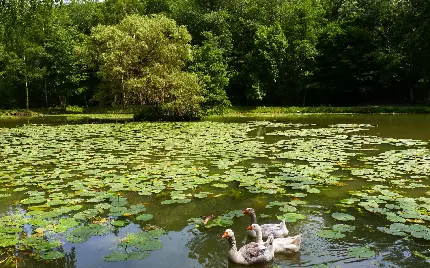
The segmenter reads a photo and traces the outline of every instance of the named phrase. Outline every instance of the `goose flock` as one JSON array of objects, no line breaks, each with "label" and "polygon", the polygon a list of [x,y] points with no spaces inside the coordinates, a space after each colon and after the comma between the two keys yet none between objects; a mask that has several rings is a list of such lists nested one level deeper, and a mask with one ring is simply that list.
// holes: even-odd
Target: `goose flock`
[{"label": "goose flock", "polygon": [[[228,238],[230,249],[228,256],[231,261],[238,264],[246,265],[269,262],[274,258],[274,254],[291,254],[299,251],[301,242],[301,235],[292,236],[288,236],[289,232],[287,228],[284,220],[277,224],[268,224],[258,225],[255,210],[252,208],[246,208],[242,213],[251,216],[251,225],[247,228],[249,237],[255,238],[255,241],[247,244],[238,249],[236,243],[234,233],[231,229],[227,229],[222,236],[224,238]],[[262,240],[266,238],[266,242]]]}]

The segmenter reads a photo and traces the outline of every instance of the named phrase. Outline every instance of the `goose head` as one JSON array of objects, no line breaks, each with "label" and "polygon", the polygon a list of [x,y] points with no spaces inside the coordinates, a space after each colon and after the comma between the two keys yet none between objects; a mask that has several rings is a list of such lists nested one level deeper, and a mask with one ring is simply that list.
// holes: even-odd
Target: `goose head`
[{"label": "goose head", "polygon": [[255,214],[255,210],[252,208],[247,208],[241,212],[244,214]]},{"label": "goose head", "polygon": [[230,229],[226,229],[224,233],[223,233],[221,237],[224,238],[233,238],[234,236],[234,232]]}]

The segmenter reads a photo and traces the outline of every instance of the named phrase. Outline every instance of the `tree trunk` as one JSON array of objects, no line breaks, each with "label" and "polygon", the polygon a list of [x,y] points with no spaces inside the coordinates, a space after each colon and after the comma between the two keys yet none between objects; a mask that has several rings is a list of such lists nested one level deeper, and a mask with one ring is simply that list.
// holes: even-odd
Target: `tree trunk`
[{"label": "tree trunk", "polygon": [[28,82],[27,73],[25,76],[25,83],[26,99],[26,109],[28,112],[29,108],[29,93],[28,86]]},{"label": "tree trunk", "polygon": [[121,81],[122,88],[123,98],[123,106],[125,109],[126,105],[126,95],[124,81],[124,77],[122,74]]},{"label": "tree trunk", "polygon": [[47,88],[46,77],[44,80],[44,87],[45,101],[45,105],[47,109],[49,105],[48,104],[48,97]]},{"label": "tree trunk", "polygon": [[[25,84],[26,100],[26,109],[28,112],[29,108],[29,97],[28,82],[27,69],[26,67],[25,74]],[[24,63],[26,66],[26,59],[25,54],[23,58],[24,59]]]},{"label": "tree trunk", "polygon": [[305,105],[306,98],[307,92],[307,88],[305,88],[305,92],[304,93],[302,106],[304,107]]},{"label": "tree trunk", "polygon": [[410,95],[409,93],[410,97],[410,100],[413,104],[415,100],[414,97],[414,89],[412,86],[409,91]]}]

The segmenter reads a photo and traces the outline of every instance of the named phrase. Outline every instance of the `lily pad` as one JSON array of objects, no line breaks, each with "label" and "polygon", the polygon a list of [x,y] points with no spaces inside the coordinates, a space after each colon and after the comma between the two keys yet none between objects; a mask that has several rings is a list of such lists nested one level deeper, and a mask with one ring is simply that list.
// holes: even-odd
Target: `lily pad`
[{"label": "lily pad", "polygon": [[299,220],[306,219],[306,216],[302,214],[294,213],[284,213],[286,214],[278,215],[277,218],[279,220],[284,220],[284,218],[286,222],[297,222]]},{"label": "lily pad", "polygon": [[337,231],[329,230],[322,230],[318,232],[317,231],[317,235],[324,238],[334,239],[338,239],[346,237],[344,236],[346,235],[342,233]]},{"label": "lily pad", "polygon": [[375,252],[370,249],[366,247],[356,247],[354,248],[350,248],[348,254],[348,256],[358,258],[368,258],[373,257],[377,254]]},{"label": "lily pad", "polygon": [[112,253],[104,257],[104,260],[108,262],[114,262],[128,260],[139,260],[144,259],[150,256],[150,253],[147,251],[136,251],[138,252],[122,253]]},{"label": "lily pad", "polygon": [[335,224],[337,225],[333,225],[332,229],[334,230],[332,231],[338,232],[342,232],[340,233],[346,232],[350,232],[354,231],[356,227],[351,225],[341,224]]},{"label": "lily pad", "polygon": [[162,230],[153,230],[151,231],[146,232],[144,231],[140,232],[131,234],[127,234],[120,244],[120,246],[121,246],[125,247],[132,246],[140,250],[155,250],[160,249],[162,248],[162,244],[160,240],[159,241],[160,236],[164,233]]},{"label": "lily pad", "polygon": [[121,227],[125,226],[129,224],[129,222],[122,220],[113,220],[112,222],[111,220],[111,225],[115,226],[116,227]]},{"label": "lily pad", "polygon": [[136,216],[136,220],[143,221],[147,221],[153,218],[153,215],[151,214],[143,214],[139,215],[137,218]]},{"label": "lily pad", "polygon": [[41,258],[46,260],[50,260],[59,259],[65,257],[65,254],[63,252],[55,251],[50,251],[52,252],[48,252],[40,255]]},{"label": "lily pad", "polygon": [[76,228],[67,236],[67,240],[70,242],[75,243],[82,243],[88,240],[90,237],[98,235],[105,235],[111,232],[111,228],[107,225],[89,224],[89,225]]},{"label": "lily pad", "polygon": [[342,221],[351,221],[355,220],[355,217],[351,215],[343,213],[333,213],[332,216],[335,219]]}]

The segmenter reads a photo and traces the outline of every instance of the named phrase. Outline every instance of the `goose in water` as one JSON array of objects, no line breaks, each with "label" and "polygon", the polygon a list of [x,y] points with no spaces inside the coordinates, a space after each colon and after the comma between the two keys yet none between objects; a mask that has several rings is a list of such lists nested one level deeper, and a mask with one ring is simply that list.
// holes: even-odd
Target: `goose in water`
[{"label": "goose in water", "polygon": [[[266,224],[260,225],[261,230],[262,234],[262,238],[265,239],[271,234],[275,237],[273,238],[278,238],[287,237],[289,233],[285,223],[285,219],[283,221],[277,224]],[[252,208],[247,208],[241,213],[249,215],[251,218],[251,224],[257,224],[257,220],[255,210]],[[255,231],[253,230],[248,230],[248,235],[253,238],[257,238]]]},{"label": "goose in water", "polygon": [[[273,245],[274,249],[274,253],[286,254],[290,254],[298,252],[300,248],[301,242],[301,235],[295,235],[297,236],[293,236],[282,238],[278,238],[274,239]],[[260,244],[264,244],[261,233],[260,227],[257,223],[252,225],[252,229],[256,231],[256,243]]]},{"label": "goose in water", "polygon": [[224,238],[228,238],[230,245],[230,250],[228,254],[229,259],[233,262],[238,264],[247,265],[259,263],[264,263],[269,262],[273,259],[274,255],[273,240],[274,240],[273,236],[269,236],[266,242],[259,243],[252,242],[243,246],[238,250],[236,244],[234,233],[231,229],[227,229],[222,236]]}]

